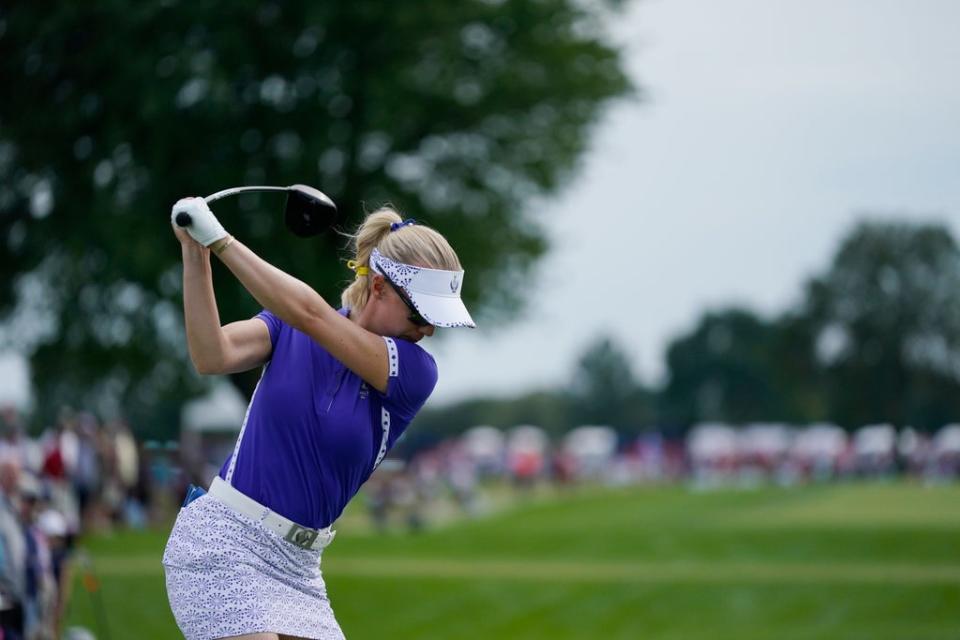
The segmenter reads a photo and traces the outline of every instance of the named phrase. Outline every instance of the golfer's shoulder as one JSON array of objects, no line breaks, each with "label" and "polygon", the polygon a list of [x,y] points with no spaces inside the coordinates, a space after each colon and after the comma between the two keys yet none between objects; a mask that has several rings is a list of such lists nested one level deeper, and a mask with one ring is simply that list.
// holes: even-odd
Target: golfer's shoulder
[{"label": "golfer's shoulder", "polygon": [[432,354],[419,345],[405,340],[394,338],[387,338],[389,356],[391,360],[391,374],[404,377],[409,376],[425,377],[435,382],[438,375],[438,370],[436,361]]},{"label": "golfer's shoulder", "polygon": [[285,328],[289,328],[279,317],[267,309],[263,309],[253,318],[263,322],[266,326],[270,336],[271,344],[275,347],[281,333]]},{"label": "golfer's shoulder", "polygon": [[422,407],[433,392],[438,381],[438,369],[434,357],[420,346],[400,339],[388,338],[387,343],[394,345],[389,349],[390,365],[390,374],[384,400],[386,407],[403,421],[410,421]]}]

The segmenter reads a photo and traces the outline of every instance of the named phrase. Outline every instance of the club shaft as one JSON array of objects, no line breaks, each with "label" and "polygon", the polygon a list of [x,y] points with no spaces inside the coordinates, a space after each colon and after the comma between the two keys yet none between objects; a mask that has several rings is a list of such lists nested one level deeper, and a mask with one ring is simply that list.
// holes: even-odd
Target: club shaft
[{"label": "club shaft", "polygon": [[[289,187],[269,186],[243,186],[225,189],[204,197],[205,202],[209,204],[222,198],[242,193],[255,192],[285,192],[289,190]],[[184,212],[179,212],[176,217],[176,221],[179,226],[184,227],[189,226],[192,220],[189,214]]]},{"label": "club shaft", "polygon": [[241,193],[252,192],[284,192],[289,190],[289,187],[269,186],[243,186],[222,190],[207,196],[204,199],[208,204],[225,197]]}]

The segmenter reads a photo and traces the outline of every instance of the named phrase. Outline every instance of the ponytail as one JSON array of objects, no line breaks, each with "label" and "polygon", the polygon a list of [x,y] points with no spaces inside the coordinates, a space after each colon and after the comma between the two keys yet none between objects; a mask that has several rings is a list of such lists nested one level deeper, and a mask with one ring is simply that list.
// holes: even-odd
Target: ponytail
[{"label": "ponytail", "polygon": [[343,292],[341,296],[342,306],[354,310],[361,310],[365,305],[369,296],[369,259],[373,249],[377,247],[385,236],[391,232],[391,225],[402,221],[401,217],[394,209],[387,207],[382,207],[367,216],[351,240],[354,257],[348,264],[357,274],[355,279]]},{"label": "ponytail", "polygon": [[403,220],[400,214],[391,207],[382,207],[367,216],[352,239],[354,258],[346,264],[356,273],[355,279],[343,292],[341,298],[342,306],[358,313],[367,303],[370,293],[371,270],[369,263],[371,253],[375,247],[386,257],[397,262],[429,268],[456,271],[462,270],[458,257],[448,242],[440,233],[429,227]]}]

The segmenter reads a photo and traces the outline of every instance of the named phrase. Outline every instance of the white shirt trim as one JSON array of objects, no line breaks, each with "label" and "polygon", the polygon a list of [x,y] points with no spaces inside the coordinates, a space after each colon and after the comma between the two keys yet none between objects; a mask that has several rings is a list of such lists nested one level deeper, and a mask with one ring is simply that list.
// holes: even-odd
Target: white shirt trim
[{"label": "white shirt trim", "polygon": [[[381,417],[382,437],[380,447],[373,466],[374,470],[381,463],[387,452],[390,428],[390,414],[385,407],[381,407]],[[399,361],[398,350],[395,342],[392,338],[383,337],[387,347],[388,357],[388,369],[389,377],[397,377],[399,372]]]},{"label": "white shirt trim", "polygon": [[226,474],[225,480],[229,485],[231,482],[240,448],[248,421],[251,409],[253,405],[257,391],[269,365],[269,361],[264,365],[258,382],[251,396],[235,446]]}]

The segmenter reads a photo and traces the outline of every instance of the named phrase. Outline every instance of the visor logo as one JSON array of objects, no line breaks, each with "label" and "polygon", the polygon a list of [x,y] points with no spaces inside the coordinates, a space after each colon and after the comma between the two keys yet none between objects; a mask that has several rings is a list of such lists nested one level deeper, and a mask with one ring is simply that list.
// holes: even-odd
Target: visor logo
[{"label": "visor logo", "polygon": [[450,284],[450,289],[452,293],[457,293],[459,289],[461,281],[461,275],[458,273],[453,275]]}]

